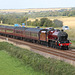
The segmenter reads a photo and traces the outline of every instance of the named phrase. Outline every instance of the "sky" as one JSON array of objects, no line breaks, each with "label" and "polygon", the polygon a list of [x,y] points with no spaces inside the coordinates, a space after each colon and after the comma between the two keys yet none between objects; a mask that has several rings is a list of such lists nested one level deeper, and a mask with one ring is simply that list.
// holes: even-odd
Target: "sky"
[{"label": "sky", "polygon": [[21,9],[34,8],[57,8],[62,7],[60,8],[65,7],[75,7],[75,0],[0,0],[0,9]]}]

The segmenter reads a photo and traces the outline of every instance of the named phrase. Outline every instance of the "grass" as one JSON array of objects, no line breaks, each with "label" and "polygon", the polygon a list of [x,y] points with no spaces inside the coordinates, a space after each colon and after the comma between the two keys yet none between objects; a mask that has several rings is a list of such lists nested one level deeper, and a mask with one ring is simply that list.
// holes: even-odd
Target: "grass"
[{"label": "grass", "polygon": [[75,41],[71,41],[72,45],[71,44],[71,48],[75,49]]},{"label": "grass", "polygon": [[[0,42],[0,50],[3,50],[9,53],[10,55],[15,57],[21,60],[24,64],[23,66],[21,63],[17,61],[17,59],[12,58],[14,57],[7,56],[9,55],[5,53],[4,55],[3,52],[4,51],[1,51],[0,56],[0,70],[1,68],[0,72],[2,69],[6,69],[1,72],[8,75],[23,75],[24,74],[25,75],[25,74],[25,72],[29,73],[27,74],[26,75],[41,75],[42,72],[43,73],[45,73],[43,75],[45,74],[46,75],[75,75],[75,67],[73,67],[73,66],[62,61],[57,60],[49,58],[48,59],[36,53],[32,52],[28,50],[17,47],[12,44],[11,44],[4,42]],[[25,65],[27,65],[33,68],[35,70],[30,69],[32,68],[27,68],[27,66]],[[33,72],[36,71],[40,72],[40,73],[41,74],[38,73],[33,74],[35,73]],[[9,73],[10,70],[10,73],[13,73],[11,74],[6,74]],[[4,73],[5,70],[6,73]],[[13,74],[14,72],[16,74]],[[2,74],[0,74],[0,75],[4,75]],[[26,66],[26,70],[25,68]],[[9,60],[10,59],[12,60]],[[13,66],[15,67],[12,67]],[[30,72],[27,72],[28,71]]]},{"label": "grass", "polygon": [[0,50],[0,75],[45,75],[43,73],[37,72],[33,70],[30,66],[24,65],[16,58],[15,57],[11,57],[7,52],[2,50],[1,52]]},{"label": "grass", "polygon": [[0,24],[1,25],[9,26],[13,26],[15,25],[4,24]]},{"label": "grass", "polygon": [[75,43],[75,41],[70,41],[73,43]]}]

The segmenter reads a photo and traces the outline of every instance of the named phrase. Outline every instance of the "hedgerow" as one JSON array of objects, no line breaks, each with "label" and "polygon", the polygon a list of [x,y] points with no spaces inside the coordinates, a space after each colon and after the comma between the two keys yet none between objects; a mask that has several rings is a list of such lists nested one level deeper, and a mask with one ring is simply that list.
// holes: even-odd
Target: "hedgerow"
[{"label": "hedgerow", "polygon": [[0,42],[0,50],[4,50],[8,52],[9,54],[18,58],[23,61],[25,65],[29,65],[30,66],[35,70],[42,72],[43,72],[47,75],[75,75],[75,67],[73,67],[73,66],[66,63],[62,61],[57,60],[49,58],[48,59],[38,54],[28,50],[24,49],[18,47],[13,45],[14,44],[10,44],[6,42]]}]

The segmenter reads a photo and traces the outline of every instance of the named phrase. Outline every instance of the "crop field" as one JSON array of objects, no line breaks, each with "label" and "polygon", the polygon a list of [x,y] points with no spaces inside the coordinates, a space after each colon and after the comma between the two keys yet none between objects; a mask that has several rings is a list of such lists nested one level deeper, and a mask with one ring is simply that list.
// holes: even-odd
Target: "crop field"
[{"label": "crop field", "polygon": [[[66,25],[69,26],[70,28],[75,28],[75,17],[56,17],[56,18],[52,18],[52,19],[58,19],[58,20],[61,20],[63,22],[63,25]],[[50,19],[51,19],[51,18]]]}]

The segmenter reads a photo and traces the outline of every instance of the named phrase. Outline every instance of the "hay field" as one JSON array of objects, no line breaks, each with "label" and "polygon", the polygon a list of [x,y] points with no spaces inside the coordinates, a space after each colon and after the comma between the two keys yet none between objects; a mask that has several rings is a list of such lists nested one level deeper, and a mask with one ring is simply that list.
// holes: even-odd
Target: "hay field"
[{"label": "hay field", "polygon": [[75,17],[59,17],[61,18],[57,18],[57,19],[62,21],[64,26],[65,25],[66,25],[70,27],[71,28],[75,28]]}]

